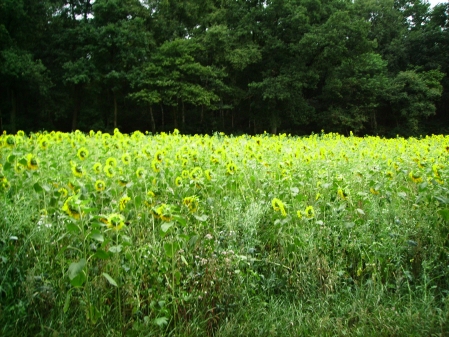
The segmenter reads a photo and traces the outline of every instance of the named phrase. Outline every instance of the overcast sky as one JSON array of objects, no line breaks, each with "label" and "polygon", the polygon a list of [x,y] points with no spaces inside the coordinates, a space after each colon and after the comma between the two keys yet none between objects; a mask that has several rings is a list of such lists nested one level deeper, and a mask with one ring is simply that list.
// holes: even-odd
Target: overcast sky
[{"label": "overcast sky", "polygon": [[443,3],[448,1],[442,0],[429,0],[429,4],[430,3],[432,7],[439,3]]}]

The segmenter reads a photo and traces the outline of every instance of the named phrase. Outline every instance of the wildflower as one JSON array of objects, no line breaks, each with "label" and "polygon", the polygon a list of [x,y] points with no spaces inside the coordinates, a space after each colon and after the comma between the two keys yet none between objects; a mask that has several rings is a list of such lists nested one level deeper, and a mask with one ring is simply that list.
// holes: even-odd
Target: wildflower
[{"label": "wildflower", "polygon": [[38,169],[38,161],[34,155],[33,154],[29,154],[26,156],[27,162],[27,168],[31,170],[34,170]]},{"label": "wildflower", "polygon": [[177,178],[176,176],[175,182],[175,186],[177,187],[181,187],[183,184],[182,178],[178,176]]},{"label": "wildflower", "polygon": [[121,159],[123,163],[123,164],[128,165],[130,164],[131,160],[131,155],[130,157],[129,153],[124,153],[121,158]]},{"label": "wildflower", "polygon": [[72,196],[68,198],[67,199],[62,208],[62,209],[66,214],[75,219],[80,219],[81,213],[81,211],[79,205],[79,201],[77,197],[78,196]]},{"label": "wildflower", "polygon": [[97,180],[95,183],[95,190],[101,192],[99,191],[104,191],[106,187],[106,183],[102,180]]},{"label": "wildflower", "polygon": [[101,164],[97,162],[97,164],[96,162],[93,166],[93,170],[96,174],[100,174],[102,169],[102,165]]},{"label": "wildflower", "polygon": [[111,229],[117,231],[121,230],[124,226],[125,225],[124,220],[125,220],[124,216],[118,213],[111,213],[106,219],[106,226]]},{"label": "wildflower", "polygon": [[314,209],[312,206],[308,206],[308,208],[307,206],[304,212],[304,215],[308,218],[313,218],[315,216]]},{"label": "wildflower", "polygon": [[85,147],[81,147],[77,152],[77,155],[80,160],[85,160],[88,156],[89,152],[88,151]]},{"label": "wildflower", "polygon": [[198,207],[198,197],[196,196],[191,196],[189,197],[185,197],[183,200],[183,204],[188,208],[191,213],[195,213],[197,211]]},{"label": "wildflower", "polygon": [[287,214],[285,210],[284,204],[283,203],[280,199],[276,198],[275,197],[272,201],[272,206],[274,211],[280,211],[283,217],[284,215],[284,218]]},{"label": "wildflower", "polygon": [[125,195],[120,199],[119,203],[119,207],[120,211],[122,211],[126,208],[126,204],[132,199],[126,195]]},{"label": "wildflower", "polygon": [[111,178],[114,176],[115,176],[115,170],[113,166],[106,164],[108,165],[105,165],[103,170],[106,175]]},{"label": "wildflower", "polygon": [[228,175],[232,175],[235,174],[235,173],[237,169],[236,165],[232,162],[229,162],[226,167],[226,171]]}]

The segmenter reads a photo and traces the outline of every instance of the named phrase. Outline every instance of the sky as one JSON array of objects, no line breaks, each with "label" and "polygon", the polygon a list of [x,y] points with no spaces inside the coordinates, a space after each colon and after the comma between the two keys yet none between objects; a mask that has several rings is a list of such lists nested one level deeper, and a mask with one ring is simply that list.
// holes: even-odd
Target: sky
[{"label": "sky", "polygon": [[428,0],[431,5],[431,7],[432,7],[438,4],[439,3],[443,3],[448,1],[446,0],[447,1],[443,0]]}]

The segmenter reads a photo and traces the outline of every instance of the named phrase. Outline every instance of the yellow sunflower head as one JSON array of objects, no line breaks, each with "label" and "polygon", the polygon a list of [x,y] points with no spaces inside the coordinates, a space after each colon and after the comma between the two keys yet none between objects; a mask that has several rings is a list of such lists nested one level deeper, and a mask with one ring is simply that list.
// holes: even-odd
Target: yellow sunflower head
[{"label": "yellow sunflower head", "polygon": [[313,206],[309,206],[305,208],[304,214],[308,219],[312,218],[316,215],[315,214]]},{"label": "yellow sunflower head", "polygon": [[26,156],[27,164],[28,169],[33,170],[39,169],[38,168],[38,161],[36,157],[32,154],[31,153]]},{"label": "yellow sunflower head", "polygon": [[287,214],[285,210],[285,207],[283,203],[280,199],[276,198],[272,199],[272,206],[274,211],[280,211],[283,217],[284,215],[284,218]]},{"label": "yellow sunflower head", "polygon": [[114,166],[108,165],[109,164],[105,165],[103,170],[106,175],[111,178],[115,176],[115,170]]},{"label": "yellow sunflower head", "polygon": [[124,220],[125,222],[125,220],[124,216],[118,213],[112,213],[106,218],[107,222],[106,221],[106,226],[111,229],[117,231],[121,230],[125,225]]},{"label": "yellow sunflower head", "polygon": [[183,181],[181,177],[177,176],[179,177],[176,177],[175,182],[175,186],[177,187],[181,187],[183,185]]},{"label": "yellow sunflower head", "polygon": [[95,190],[101,192],[99,191],[104,191],[106,187],[106,183],[102,180],[97,180],[95,183]]},{"label": "yellow sunflower head", "polygon": [[96,174],[100,174],[102,170],[102,166],[100,162],[99,164],[98,162],[93,165],[93,170],[95,173]]},{"label": "yellow sunflower head", "polygon": [[139,167],[136,171],[136,174],[137,178],[142,179],[145,177],[147,172],[146,171],[143,167]]},{"label": "yellow sunflower head", "polygon": [[128,165],[131,163],[131,157],[129,153],[124,153],[121,157],[121,162],[122,160],[123,164]]},{"label": "yellow sunflower head", "polygon": [[196,196],[192,196],[188,197],[185,197],[183,200],[183,205],[184,205],[188,208],[191,213],[195,213],[197,211],[199,203],[198,197]]},{"label": "yellow sunflower head", "polygon": [[232,162],[229,162],[226,167],[226,173],[229,175],[233,175],[235,174],[237,169],[236,165]]},{"label": "yellow sunflower head", "polygon": [[113,166],[111,167],[116,167],[117,165],[117,159],[113,157],[109,157],[106,161],[106,165]]},{"label": "yellow sunflower head", "polygon": [[123,211],[126,207],[127,203],[132,199],[126,195],[124,195],[119,201],[119,205],[120,211]]},{"label": "yellow sunflower head", "polygon": [[88,151],[85,147],[81,147],[79,150],[78,148],[77,155],[80,160],[84,160],[88,157],[89,153]]},{"label": "yellow sunflower head", "polygon": [[62,208],[62,209],[66,214],[75,219],[80,219],[80,218],[82,214],[80,207],[80,203],[77,196],[72,196],[68,198],[67,199]]},{"label": "yellow sunflower head", "polygon": [[83,177],[85,173],[85,172],[82,166],[78,164],[72,164],[71,167],[72,172],[74,176],[79,177]]}]

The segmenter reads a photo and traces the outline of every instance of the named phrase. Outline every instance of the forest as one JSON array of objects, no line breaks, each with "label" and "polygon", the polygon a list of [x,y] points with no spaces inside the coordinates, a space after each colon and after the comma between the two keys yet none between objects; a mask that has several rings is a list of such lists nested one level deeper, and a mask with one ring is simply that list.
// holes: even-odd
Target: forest
[{"label": "forest", "polygon": [[290,133],[296,135],[324,132],[392,137],[445,133],[449,132],[449,3],[432,7],[424,0],[191,0],[1,0],[0,5],[0,131],[10,133],[49,130],[72,131],[102,130],[107,132],[117,128],[125,132],[138,130],[156,133],[177,129],[186,134],[222,132],[233,134]]}]

